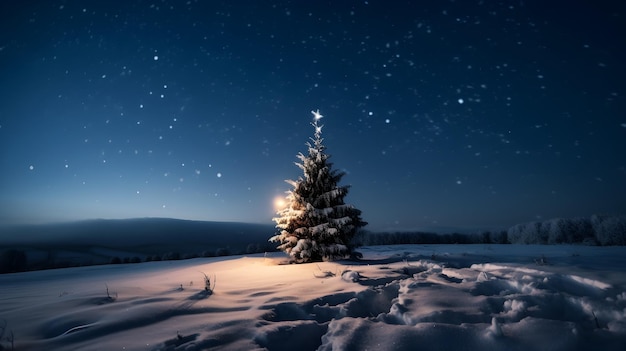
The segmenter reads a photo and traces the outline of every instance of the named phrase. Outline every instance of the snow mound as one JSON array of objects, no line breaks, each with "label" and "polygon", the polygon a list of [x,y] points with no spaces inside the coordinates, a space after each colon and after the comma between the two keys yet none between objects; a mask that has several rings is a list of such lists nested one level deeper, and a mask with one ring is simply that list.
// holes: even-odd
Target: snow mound
[{"label": "snow mound", "polygon": [[347,270],[342,273],[342,279],[346,281],[352,282],[356,282],[359,281],[360,277],[360,275],[358,272],[354,271]]}]

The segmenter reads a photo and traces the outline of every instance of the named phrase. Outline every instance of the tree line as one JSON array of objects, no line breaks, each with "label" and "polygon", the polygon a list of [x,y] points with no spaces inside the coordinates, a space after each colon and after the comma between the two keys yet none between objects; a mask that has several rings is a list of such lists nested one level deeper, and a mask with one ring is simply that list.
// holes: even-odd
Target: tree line
[{"label": "tree line", "polygon": [[201,257],[214,257],[260,253],[276,250],[270,243],[251,243],[246,246],[245,250],[228,247],[220,247],[214,250],[205,250],[201,252],[196,252],[182,253],[178,251],[172,251],[159,254],[140,254],[133,256],[112,256],[106,261],[99,260],[94,262],[94,258],[85,258],[81,260],[72,259],[56,258],[52,255],[45,260],[29,261],[27,250],[21,249],[6,249],[0,253],[0,274],[5,273],[13,273],[27,271],[52,269],[109,264],[123,264],[147,262],[160,261],[183,260]]},{"label": "tree line", "polygon": [[353,240],[355,246],[397,245],[406,244],[510,244],[507,240],[507,232],[503,230],[501,231],[483,231],[479,233],[453,233],[441,234],[430,232],[423,232],[419,231],[413,232],[378,232],[360,231]]},{"label": "tree line", "polygon": [[610,246],[615,245],[626,245],[626,215],[613,216],[601,215],[594,215],[588,218],[558,218],[542,221],[537,221],[520,224],[515,225],[508,229],[507,234],[508,242],[516,244],[579,244]]},{"label": "tree line", "polygon": [[468,234],[460,233],[440,234],[429,232],[384,232],[378,233],[362,231],[357,234],[354,239],[355,246],[391,245],[404,244],[576,244],[609,246],[620,245],[626,245],[626,215],[613,216],[603,215],[594,215],[588,218],[557,218],[541,221],[528,222],[514,225],[507,230],[483,231]]}]

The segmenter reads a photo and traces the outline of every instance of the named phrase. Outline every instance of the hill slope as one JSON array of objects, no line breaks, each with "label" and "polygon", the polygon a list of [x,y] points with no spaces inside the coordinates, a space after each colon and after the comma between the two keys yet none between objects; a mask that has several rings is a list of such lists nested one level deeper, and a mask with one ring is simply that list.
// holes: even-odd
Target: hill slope
[{"label": "hill slope", "polygon": [[118,220],[91,220],[57,224],[22,226],[3,228],[0,237],[0,251],[17,250],[26,252],[28,268],[47,268],[110,262],[115,257],[133,257],[144,260],[166,255],[182,257],[198,255],[211,256],[216,254],[218,249],[222,249],[221,253],[243,253],[252,249],[256,251],[273,249],[267,241],[275,229],[270,225],[230,222],[213,222],[182,220],[162,218],[141,218]]}]

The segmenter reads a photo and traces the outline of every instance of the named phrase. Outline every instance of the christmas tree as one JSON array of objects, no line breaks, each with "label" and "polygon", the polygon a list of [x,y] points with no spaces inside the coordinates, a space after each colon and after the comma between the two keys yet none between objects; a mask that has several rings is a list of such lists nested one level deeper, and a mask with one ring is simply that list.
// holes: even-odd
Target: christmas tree
[{"label": "christmas tree", "polygon": [[323,126],[318,123],[323,116],[317,111],[311,111],[315,117],[312,124],[315,129],[314,136],[308,144],[308,156],[300,153],[296,156],[301,162],[295,164],[304,172],[304,178],[300,177],[297,181],[286,180],[294,188],[287,192],[285,206],[277,212],[278,217],[273,218],[279,233],[272,237],[269,241],[280,242],[278,248],[291,256],[292,260],[298,263],[310,262],[349,257],[352,253],[353,247],[350,242],[359,228],[368,224],[360,218],[361,211],[343,202],[350,186],[337,185],[346,173],[332,170],[332,163],[328,161],[330,155],[326,154],[321,135]]}]

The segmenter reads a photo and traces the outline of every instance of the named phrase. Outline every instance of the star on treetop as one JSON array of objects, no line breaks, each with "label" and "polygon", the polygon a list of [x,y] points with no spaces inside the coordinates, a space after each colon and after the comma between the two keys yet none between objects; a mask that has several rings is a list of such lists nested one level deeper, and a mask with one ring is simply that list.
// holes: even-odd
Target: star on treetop
[{"label": "star on treetop", "polygon": [[320,114],[319,109],[316,111],[311,111],[311,112],[314,116],[314,121],[318,121],[319,119],[323,118],[323,115]]}]

